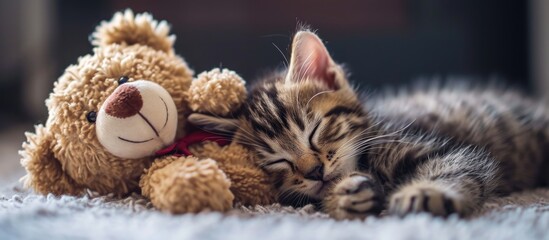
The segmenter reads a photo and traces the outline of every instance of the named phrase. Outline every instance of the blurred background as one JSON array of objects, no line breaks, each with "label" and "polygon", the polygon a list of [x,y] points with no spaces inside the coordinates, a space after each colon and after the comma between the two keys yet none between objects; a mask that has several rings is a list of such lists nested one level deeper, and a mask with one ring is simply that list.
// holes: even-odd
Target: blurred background
[{"label": "blurred background", "polygon": [[549,90],[549,72],[544,65],[549,59],[549,1],[543,0],[363,0],[284,0],[268,1],[246,0],[218,1],[114,0],[75,1],[65,0],[0,0],[0,156],[0,177],[13,170],[5,165],[19,166],[17,152],[24,138],[23,131],[32,130],[32,125],[45,122],[47,114],[44,102],[56,79],[69,64],[76,63],[77,58],[93,51],[87,38],[100,21],[110,19],[115,11],[130,8],[137,12],[148,11],[157,19],[163,19],[172,24],[172,32],[178,36],[175,47],[178,54],[182,55],[197,73],[219,66],[235,70],[249,82],[268,71],[281,66],[288,49],[290,37],[300,23],[310,24],[325,42],[336,61],[346,63],[352,72],[352,80],[362,87],[376,88],[388,85],[399,85],[420,78],[444,79],[465,77],[485,81],[497,78],[539,95]]}]

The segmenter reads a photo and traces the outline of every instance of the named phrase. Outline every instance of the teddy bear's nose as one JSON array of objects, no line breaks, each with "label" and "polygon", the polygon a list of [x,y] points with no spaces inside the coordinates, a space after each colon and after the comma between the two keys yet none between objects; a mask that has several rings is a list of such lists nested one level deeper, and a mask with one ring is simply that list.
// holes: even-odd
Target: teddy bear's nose
[{"label": "teddy bear's nose", "polygon": [[137,114],[141,109],[143,105],[143,101],[140,93],[138,89],[134,86],[127,84],[123,84],[118,87],[105,102],[106,106],[104,111],[109,115],[119,118],[125,118],[133,116]]}]

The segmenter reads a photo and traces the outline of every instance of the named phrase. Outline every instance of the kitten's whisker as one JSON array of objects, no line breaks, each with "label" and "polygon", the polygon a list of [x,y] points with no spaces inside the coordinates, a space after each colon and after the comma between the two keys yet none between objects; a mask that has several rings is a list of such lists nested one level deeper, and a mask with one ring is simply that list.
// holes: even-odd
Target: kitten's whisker
[{"label": "kitten's whisker", "polygon": [[414,122],[411,122],[406,126],[396,131],[386,134],[377,136],[366,140],[365,142],[370,142],[374,140],[386,137],[389,137],[394,136],[398,133],[403,131],[410,126]]},{"label": "kitten's whisker", "polygon": [[[199,127],[199,129],[203,130],[203,131],[217,135],[224,137],[228,137],[226,138],[231,139],[234,137],[234,134],[222,132],[214,131],[209,130],[205,128]],[[246,142],[246,144],[251,145],[253,144],[253,145],[257,147],[261,147],[255,143],[254,145],[254,143]],[[243,142],[245,141],[239,140],[239,142]]]},{"label": "kitten's whisker", "polygon": [[379,144],[396,143],[403,143],[412,144],[412,142],[407,142],[400,140],[378,140],[380,141],[373,142],[369,142],[357,144],[356,147],[365,148],[372,146],[381,145]]},{"label": "kitten's whisker", "polygon": [[[253,136],[253,134],[248,131],[240,126],[240,125],[231,121],[228,122],[228,123],[234,126],[239,130],[245,133],[251,135],[249,136]],[[233,136],[235,132],[239,132],[237,131],[233,131],[221,129],[216,129],[216,131],[221,132],[227,133],[229,134],[233,134]],[[219,114],[212,113],[212,117],[213,116],[217,118],[224,118],[224,117],[217,115]],[[235,118],[234,115],[231,114],[231,115],[233,119],[237,119],[239,118]],[[217,134],[216,132],[208,131],[208,132],[212,133]],[[206,131],[206,130],[202,128],[202,129]]]},{"label": "kitten's whisker", "polygon": [[284,191],[278,192],[278,194],[277,198],[284,198],[293,193],[294,192],[293,189],[289,189]]},{"label": "kitten's whisker", "polygon": [[348,146],[357,147],[367,147],[372,146],[389,143],[406,143],[410,144],[413,142],[407,142],[402,140],[396,139],[378,139],[374,141],[358,141],[355,143]]},{"label": "kitten's whisker", "polygon": [[272,43],[272,44],[278,51],[283,57],[284,59],[284,64],[285,68],[288,68],[289,64],[290,64],[286,56],[285,55],[277,45],[273,42]]},{"label": "kitten's whisker", "polygon": [[[296,190],[292,188],[290,188],[288,189],[283,191],[279,191],[277,194],[277,197],[280,198],[284,198],[288,197],[288,196],[293,194],[296,193]],[[281,181],[283,181],[282,179]]]},{"label": "kitten's whisker", "polygon": [[333,90],[326,90],[328,91],[324,91],[317,93],[310,98],[307,102],[305,106],[306,109],[310,108],[309,107],[310,102],[316,97],[322,94],[326,93],[333,92]]},{"label": "kitten's whisker", "polygon": [[305,195],[303,194],[298,194],[298,198],[297,203],[298,206],[301,206],[302,203],[305,199]]},{"label": "kitten's whisker", "polygon": [[368,131],[371,129],[377,126],[383,122],[379,121],[378,121],[367,128],[363,130],[355,136],[345,141],[342,145],[344,146],[351,141],[352,141],[358,137],[363,137],[363,134],[364,135],[367,135],[371,133],[375,133],[372,131]]},{"label": "kitten's whisker", "polygon": [[375,142],[369,142],[366,144],[358,142],[345,147],[346,148],[342,148],[344,154],[341,155],[342,158],[351,158],[365,153],[372,150],[371,146],[373,146],[390,143],[397,143],[398,145],[403,144],[412,144],[412,142],[408,142],[400,140],[386,140],[380,139]]},{"label": "kitten's whisker", "polygon": [[[390,149],[392,148],[389,146],[385,146],[373,148],[370,146],[375,146],[381,144],[387,144],[385,143],[381,143],[377,144],[374,144],[363,147],[360,148],[362,149],[355,149],[359,151],[347,151],[353,153],[351,154],[342,155],[342,157],[350,158],[356,156],[363,154],[367,152],[370,152],[375,149]],[[393,141],[397,143],[397,145],[404,144],[413,144],[413,142],[397,141]],[[394,147],[394,146],[392,147],[393,149]],[[392,142],[387,142],[390,143]]]},{"label": "kitten's whisker", "polygon": [[295,202],[295,200],[301,196],[301,192],[300,194],[296,189],[291,188],[291,189],[286,190],[281,193],[278,197],[280,200],[285,201],[285,200],[289,202]]},{"label": "kitten's whisker", "polygon": [[255,147],[263,148],[262,143],[263,145],[263,143],[256,139],[256,138],[253,133],[252,133],[245,129],[235,124],[240,131],[241,135],[238,135],[241,137],[237,138],[238,143],[239,142],[246,143],[250,145],[257,146]]},{"label": "kitten's whisker", "polygon": [[376,126],[374,125],[375,126],[371,126],[363,130],[355,136],[345,141],[342,145],[343,146],[344,146],[358,137],[364,137],[361,135],[366,135],[374,132],[367,132],[372,128]]},{"label": "kitten's whisker", "polygon": [[[342,152],[350,152],[348,151],[344,151],[348,148],[351,148],[351,152],[357,149],[355,149],[357,145],[363,144],[364,141],[368,139],[369,134],[374,133],[370,131],[366,132],[369,129],[366,129],[364,130],[356,136],[352,138],[347,140],[346,142],[342,144],[342,146],[338,148],[338,152],[342,151],[340,150],[345,150]],[[352,141],[358,137],[360,137],[362,138],[349,144]],[[362,136],[365,135],[367,136]]]}]

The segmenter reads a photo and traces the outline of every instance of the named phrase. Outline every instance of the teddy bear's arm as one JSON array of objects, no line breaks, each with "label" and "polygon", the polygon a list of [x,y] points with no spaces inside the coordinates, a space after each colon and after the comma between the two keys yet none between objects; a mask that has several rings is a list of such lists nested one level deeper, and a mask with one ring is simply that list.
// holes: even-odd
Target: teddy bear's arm
[{"label": "teddy bear's arm", "polygon": [[195,157],[206,159],[206,158],[215,159],[218,163],[219,167],[231,181],[231,190],[235,197],[235,202],[245,205],[262,205],[274,203],[276,194],[272,183],[266,173],[261,170],[254,162],[256,157],[253,152],[239,144],[235,143],[225,146],[220,146],[215,142],[207,141],[207,142],[190,146],[190,150]]},{"label": "teddy bear's arm", "polygon": [[46,128],[42,125],[37,125],[35,128],[36,133],[26,132],[27,141],[23,143],[23,149],[18,153],[22,156],[21,161],[22,166],[26,169],[27,175],[21,179],[26,187],[30,187],[39,193],[44,194],[52,193],[56,195],[66,194],[75,195],[82,193],[83,188],[77,184],[64,172],[60,163],[55,157],[51,149],[53,140],[52,136],[48,133]]},{"label": "teddy bear's arm", "polygon": [[243,205],[248,206],[271,204],[275,202],[275,197],[274,195],[275,191],[272,185],[268,180],[268,176],[258,168],[251,166],[224,164],[226,165],[221,165],[221,168],[231,181],[231,190],[235,196],[235,201]]}]

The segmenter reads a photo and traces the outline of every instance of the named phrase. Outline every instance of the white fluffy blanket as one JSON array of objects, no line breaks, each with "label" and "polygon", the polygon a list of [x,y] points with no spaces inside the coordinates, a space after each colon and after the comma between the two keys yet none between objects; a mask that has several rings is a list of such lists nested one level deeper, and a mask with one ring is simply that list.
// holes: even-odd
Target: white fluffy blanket
[{"label": "white fluffy blanket", "polygon": [[35,195],[12,187],[6,191],[0,191],[0,239],[236,239],[240,240],[251,239],[269,240],[292,239],[453,239],[549,239],[549,189],[540,189],[516,194],[503,198],[493,199],[484,206],[482,213],[467,219],[460,219],[454,216],[444,219],[422,214],[402,218],[392,217],[369,218],[364,221],[337,221],[330,219],[325,215],[317,212],[310,206],[298,209],[275,205],[250,208],[240,207],[226,214],[216,213],[205,213],[194,215],[172,215],[159,212],[151,207],[150,203],[136,195],[123,199],[114,199],[108,196],[98,197],[92,194],[82,197],[60,197]]}]

